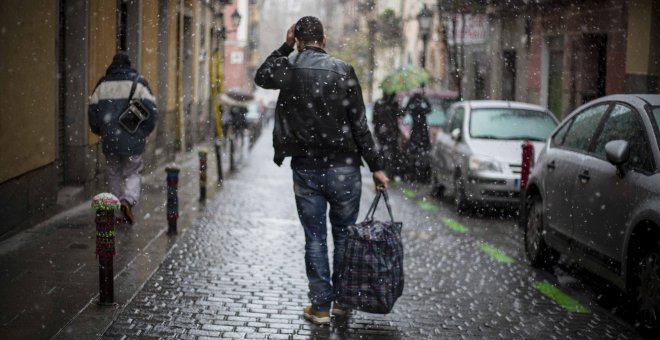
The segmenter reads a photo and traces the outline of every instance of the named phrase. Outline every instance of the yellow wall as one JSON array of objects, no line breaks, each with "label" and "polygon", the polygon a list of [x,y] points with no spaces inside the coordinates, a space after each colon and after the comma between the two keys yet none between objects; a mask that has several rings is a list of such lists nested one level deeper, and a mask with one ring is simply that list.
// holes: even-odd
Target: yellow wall
[{"label": "yellow wall", "polygon": [[0,35],[0,99],[0,183],[53,162],[56,157],[57,76],[57,7],[57,2],[47,1],[4,0],[0,2],[0,20],[2,28]]},{"label": "yellow wall", "polygon": [[[193,56],[199,56],[200,44],[200,34],[199,30],[200,20],[199,6],[197,1],[188,0],[187,6],[192,9],[193,21],[192,25],[193,33]],[[192,75],[188,75],[192,78],[192,97],[194,101],[198,99],[198,95],[197,80],[199,76],[199,63],[197,58],[193,58],[192,65]]]},{"label": "yellow wall", "polygon": [[[97,0],[89,2],[89,34],[88,44],[89,49],[88,82],[88,95],[91,96],[98,81],[105,73],[108,66],[109,66],[116,51],[116,24],[117,20],[116,13],[116,8],[117,4],[116,0]],[[98,137],[89,131],[89,140],[90,144],[95,144],[99,141]]]},{"label": "yellow wall", "polygon": [[154,95],[158,97],[157,78],[157,59],[158,11],[158,0],[142,0],[142,26],[140,44],[141,42],[141,63],[140,72],[147,80]]},{"label": "yellow wall", "polygon": [[629,0],[628,5],[627,51],[626,52],[626,73],[633,74],[648,74],[652,66],[650,48],[652,47],[651,42],[651,32],[653,13],[652,6],[653,8],[652,0]]}]

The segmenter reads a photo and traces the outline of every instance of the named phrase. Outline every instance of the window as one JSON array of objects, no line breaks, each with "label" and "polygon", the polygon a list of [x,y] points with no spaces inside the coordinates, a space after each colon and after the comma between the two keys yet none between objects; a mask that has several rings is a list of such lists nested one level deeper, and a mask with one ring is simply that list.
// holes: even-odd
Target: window
[{"label": "window", "polygon": [[502,60],[503,62],[502,87],[502,99],[507,100],[515,101],[516,83],[516,50],[510,50],[508,51],[504,51]]},{"label": "window", "polygon": [[649,150],[647,140],[645,137],[646,133],[640,120],[637,112],[626,106],[618,104],[613,108],[603,126],[603,128],[598,138],[594,152],[597,156],[606,159],[605,149],[605,145],[612,140],[624,140],[629,143],[630,157],[629,163],[631,167],[649,172],[654,170],[652,155]]},{"label": "window", "polygon": [[565,136],[566,136],[567,132],[572,124],[573,120],[572,118],[570,121],[566,122],[552,138],[552,145],[555,146],[560,146],[563,144]]},{"label": "window", "polygon": [[654,107],[652,110],[652,117],[655,121],[656,135],[658,140],[657,141],[660,148],[660,134],[658,134],[658,132],[660,129],[660,107]]},{"label": "window", "polygon": [[609,107],[609,104],[599,104],[599,105],[591,107],[578,114],[573,120],[572,124],[564,139],[563,146],[578,151],[587,152],[591,143],[596,130],[605,113]]},{"label": "window", "polygon": [[473,138],[492,139],[507,140],[521,140],[546,141],[551,132],[556,128],[557,124],[548,112],[522,109],[502,108],[482,108],[473,110],[470,117],[470,136]]},{"label": "window", "polygon": [[449,126],[449,130],[448,130],[450,133],[457,128],[461,130],[461,134],[462,133],[463,121],[464,121],[465,109],[462,107],[457,107],[453,116],[452,117],[451,122]]},{"label": "window", "polygon": [[[428,126],[441,126],[445,129],[448,118],[446,112],[451,102],[445,99],[430,97],[426,99],[428,99],[431,104],[432,109],[431,113],[427,114],[426,118]],[[403,116],[402,121],[404,125],[412,125],[412,115],[407,113]],[[405,96],[402,100],[402,107],[405,107],[409,101],[409,97]]]},{"label": "window", "polygon": [[655,119],[656,125],[660,126],[660,107],[654,107],[653,110],[653,118]]}]

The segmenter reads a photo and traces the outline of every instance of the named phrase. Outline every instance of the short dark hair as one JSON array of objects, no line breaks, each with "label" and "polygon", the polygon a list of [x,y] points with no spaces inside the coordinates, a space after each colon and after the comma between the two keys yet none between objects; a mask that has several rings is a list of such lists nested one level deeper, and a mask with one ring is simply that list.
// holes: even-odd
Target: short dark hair
[{"label": "short dark hair", "polygon": [[126,51],[120,50],[114,56],[111,64],[120,67],[131,67],[131,63],[130,58]]},{"label": "short dark hair", "polygon": [[295,26],[294,37],[300,40],[303,44],[308,43],[319,43],[323,40],[324,36],[324,32],[322,23],[318,18],[311,16],[305,16],[298,20]]}]

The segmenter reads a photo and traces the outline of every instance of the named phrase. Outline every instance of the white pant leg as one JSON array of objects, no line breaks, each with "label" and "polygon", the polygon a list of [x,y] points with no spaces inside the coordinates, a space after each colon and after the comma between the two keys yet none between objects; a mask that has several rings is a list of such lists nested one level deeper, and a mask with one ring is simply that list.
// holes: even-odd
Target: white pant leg
[{"label": "white pant leg", "polygon": [[123,179],[122,170],[121,157],[117,155],[109,156],[111,155],[105,155],[106,161],[106,175],[109,186],[112,194],[119,198],[123,195],[124,191],[124,183]]},{"label": "white pant leg", "polygon": [[122,166],[123,176],[125,179],[125,190],[121,199],[127,200],[131,205],[135,205],[139,199],[141,188],[141,176],[143,168],[143,162],[142,155],[133,155],[135,156],[122,157]]}]

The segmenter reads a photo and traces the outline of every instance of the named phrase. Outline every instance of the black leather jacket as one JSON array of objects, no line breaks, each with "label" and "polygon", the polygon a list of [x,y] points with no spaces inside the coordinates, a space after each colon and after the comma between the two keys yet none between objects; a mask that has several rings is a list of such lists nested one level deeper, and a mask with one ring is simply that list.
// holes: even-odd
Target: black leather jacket
[{"label": "black leather jacket", "polygon": [[275,151],[274,160],[276,164],[281,165],[284,158],[288,156],[318,157],[323,156],[361,156],[367,163],[371,171],[381,170],[381,160],[367,123],[360,85],[352,66],[327,54],[324,50],[314,47],[306,47],[300,54],[289,56],[294,49],[284,44],[269,56],[256,73],[255,82],[260,87],[280,90],[275,113],[275,124],[273,134],[273,142]]}]

